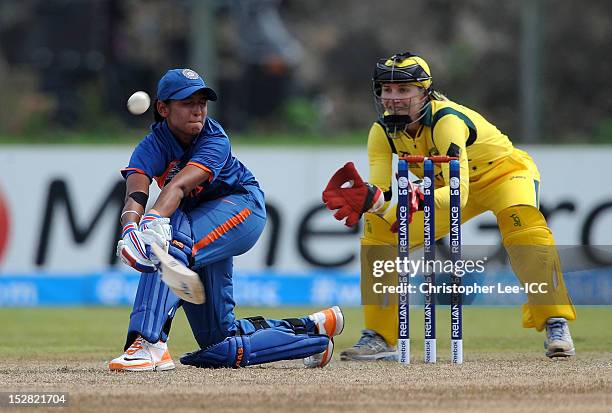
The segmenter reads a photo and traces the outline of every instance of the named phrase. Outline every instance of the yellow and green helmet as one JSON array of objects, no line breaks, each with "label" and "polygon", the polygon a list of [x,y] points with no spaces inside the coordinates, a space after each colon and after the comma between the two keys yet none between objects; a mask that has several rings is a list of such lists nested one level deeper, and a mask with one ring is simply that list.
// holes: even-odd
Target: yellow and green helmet
[{"label": "yellow and green helmet", "polygon": [[391,82],[398,83],[414,83],[428,91],[430,90],[432,83],[430,68],[424,59],[409,52],[395,54],[390,57],[378,60],[372,78],[374,91],[375,95],[380,96],[382,84]]},{"label": "yellow and green helmet", "polygon": [[[384,127],[391,138],[399,137],[401,132],[404,132],[408,126],[420,120],[425,114],[427,109],[431,103],[431,98],[436,99],[437,94],[432,87],[432,79],[430,69],[428,65],[424,59],[409,52],[395,54],[390,57],[378,60],[372,78],[375,107],[379,118],[379,121]],[[386,83],[409,83],[414,84],[424,89],[429,98],[425,101],[418,117],[413,120],[409,115],[403,114],[391,114],[386,111],[381,99],[382,85]]]}]

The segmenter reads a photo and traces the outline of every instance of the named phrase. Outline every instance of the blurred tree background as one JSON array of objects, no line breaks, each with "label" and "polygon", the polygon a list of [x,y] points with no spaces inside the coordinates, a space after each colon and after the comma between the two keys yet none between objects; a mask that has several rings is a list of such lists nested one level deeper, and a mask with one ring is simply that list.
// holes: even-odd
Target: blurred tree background
[{"label": "blurred tree background", "polygon": [[[374,62],[380,57],[407,50],[423,55],[431,66],[435,87],[451,98],[484,114],[515,142],[562,143],[612,143],[611,59],[605,51],[612,50],[612,3],[606,0],[592,0],[586,3],[575,0],[515,0],[501,3],[484,0],[423,0],[366,2],[309,0],[167,0],[0,0],[0,142],[53,142],[68,139],[122,142],[142,136],[153,115],[134,117],[125,110],[126,99],[135,90],[146,90],[154,97],[157,79],[170,67],[193,67],[221,95],[211,114],[221,120],[231,134],[255,142],[279,136],[289,140],[307,136],[313,142],[362,143],[375,116],[370,80]],[[525,124],[531,116],[531,129]]]}]

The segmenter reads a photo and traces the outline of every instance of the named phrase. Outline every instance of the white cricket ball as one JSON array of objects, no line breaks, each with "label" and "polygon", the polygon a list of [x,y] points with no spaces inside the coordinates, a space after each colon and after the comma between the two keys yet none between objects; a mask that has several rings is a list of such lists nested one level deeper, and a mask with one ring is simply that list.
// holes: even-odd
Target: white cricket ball
[{"label": "white cricket ball", "polygon": [[129,112],[135,115],[140,115],[144,113],[148,110],[151,101],[149,96],[146,92],[142,91],[137,91],[130,96],[127,102],[127,107]]}]

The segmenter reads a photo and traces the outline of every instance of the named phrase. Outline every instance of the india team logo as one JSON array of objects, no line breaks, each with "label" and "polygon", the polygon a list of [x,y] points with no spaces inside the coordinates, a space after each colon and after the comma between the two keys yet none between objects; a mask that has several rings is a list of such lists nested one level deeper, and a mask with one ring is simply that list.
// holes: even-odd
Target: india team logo
[{"label": "india team logo", "polygon": [[430,188],[432,183],[430,178],[428,177],[424,177],[423,182],[423,187],[426,188]]},{"label": "india team logo", "polygon": [[408,187],[408,179],[405,177],[399,177],[398,180],[398,184],[399,188],[404,189]]},{"label": "india team logo", "polygon": [[458,189],[459,187],[459,179],[456,177],[452,177],[450,180],[450,185],[451,189]]},{"label": "india team logo", "polygon": [[185,77],[189,79],[194,80],[199,78],[199,75],[194,71],[190,69],[184,69],[182,72],[182,73]]}]

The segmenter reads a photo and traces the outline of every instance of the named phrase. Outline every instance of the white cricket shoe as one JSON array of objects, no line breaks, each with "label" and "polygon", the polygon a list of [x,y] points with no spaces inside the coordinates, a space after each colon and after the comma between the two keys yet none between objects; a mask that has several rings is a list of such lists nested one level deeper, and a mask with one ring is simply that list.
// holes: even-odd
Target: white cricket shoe
[{"label": "white cricket shoe", "polygon": [[327,335],[329,338],[329,343],[327,348],[325,351],[303,359],[304,365],[309,368],[323,367],[327,365],[331,360],[333,353],[334,344],[333,337],[342,333],[344,326],[344,317],[341,309],[337,306],[332,307],[312,314],[308,316],[315,324],[316,333]]},{"label": "white cricket shoe", "polygon": [[342,351],[340,355],[342,361],[372,361],[376,360],[397,361],[399,356],[395,347],[389,345],[383,337],[374,331],[369,329],[362,330],[362,335],[358,342],[352,347]]},{"label": "white cricket shoe", "polygon": [[546,323],[546,338],[544,342],[544,346],[546,350],[546,356],[550,358],[563,357],[567,357],[575,355],[575,349],[566,318],[549,318]]},{"label": "white cricket shoe", "polygon": [[129,348],[120,356],[109,362],[109,369],[112,371],[162,371],[174,369],[175,365],[171,357],[167,347],[167,343],[160,341],[153,344],[146,341],[139,335]]}]

